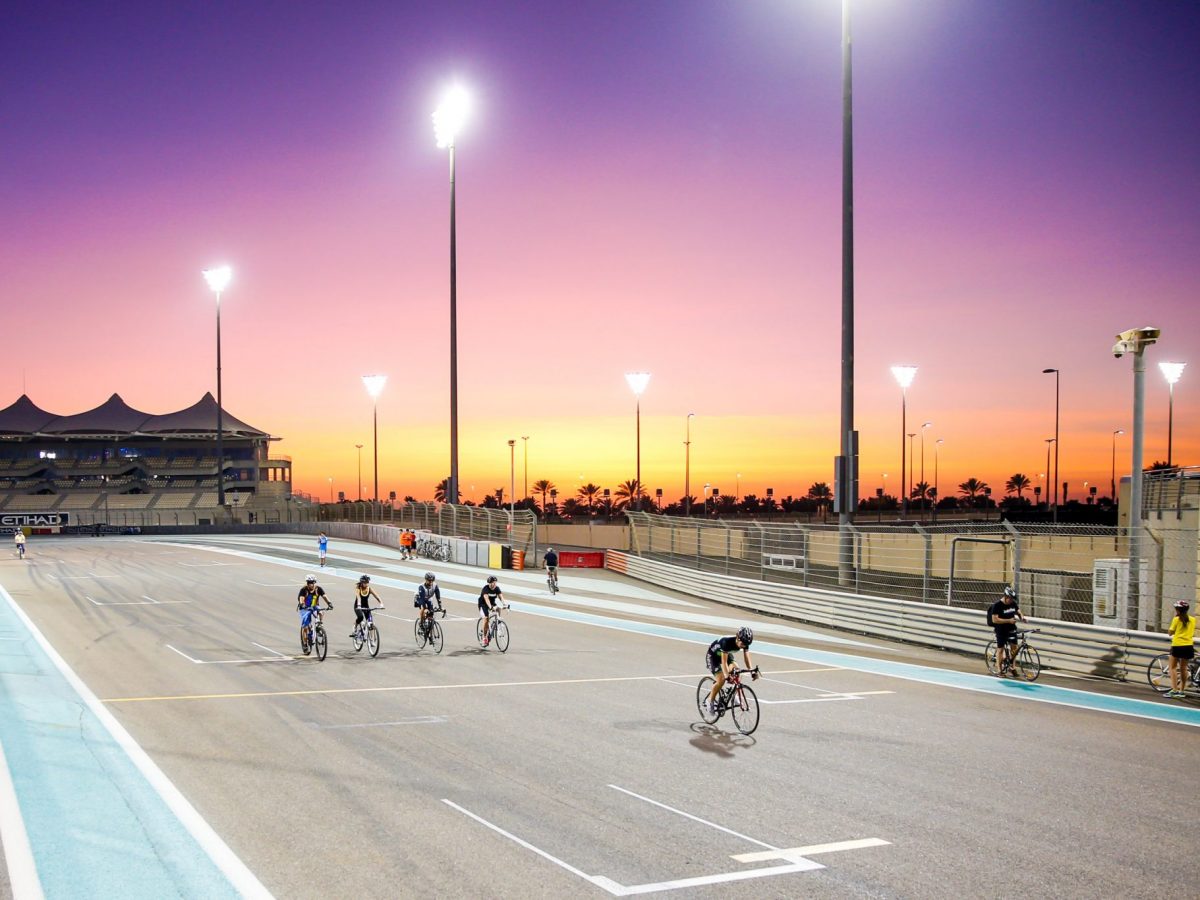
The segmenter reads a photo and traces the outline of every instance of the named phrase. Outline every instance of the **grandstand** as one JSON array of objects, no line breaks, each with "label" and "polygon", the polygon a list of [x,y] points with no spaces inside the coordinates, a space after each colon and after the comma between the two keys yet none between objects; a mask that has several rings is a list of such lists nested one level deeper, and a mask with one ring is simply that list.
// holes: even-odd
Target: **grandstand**
[{"label": "grandstand", "polygon": [[218,463],[216,448],[217,403],[208,392],[195,404],[179,411],[157,415],[133,409],[116,393],[96,408],[72,415],[60,415],[41,409],[25,394],[0,412],[0,513],[87,512],[77,521],[100,522],[117,513],[124,517],[169,509],[177,520],[180,511],[193,511],[193,518],[218,516],[218,478],[223,480],[228,505],[250,510],[281,504],[291,496],[291,461],[286,457],[270,458],[272,436],[222,411],[223,460]]}]

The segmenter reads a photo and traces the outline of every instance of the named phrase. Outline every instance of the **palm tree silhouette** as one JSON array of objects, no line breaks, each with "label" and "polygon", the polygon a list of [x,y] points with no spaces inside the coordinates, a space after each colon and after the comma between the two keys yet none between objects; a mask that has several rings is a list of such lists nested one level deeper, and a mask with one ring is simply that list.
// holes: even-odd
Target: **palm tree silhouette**
[{"label": "palm tree silhouette", "polygon": [[932,487],[928,482],[920,481],[912,488],[911,499],[924,501],[930,498]]},{"label": "palm tree silhouette", "polygon": [[593,505],[598,495],[602,492],[602,488],[594,483],[589,482],[579,488],[577,494],[579,498],[587,501],[588,511],[590,517],[593,512]]},{"label": "palm tree silhouette", "polygon": [[446,502],[446,493],[448,489],[448,483],[449,479],[445,478],[435,486],[434,495],[434,500],[438,502]]},{"label": "palm tree silhouette", "polygon": [[635,502],[640,493],[637,480],[633,479],[620,483],[614,491],[614,493],[618,501],[614,504],[616,508],[628,508]]},{"label": "palm tree silhouette", "polygon": [[542,502],[541,507],[544,513],[546,509],[546,495],[557,487],[551,481],[544,479],[536,481],[533,485],[534,493],[540,493],[542,496]]},{"label": "palm tree silhouette", "polygon": [[1009,493],[1016,493],[1019,500],[1022,499],[1022,491],[1030,487],[1030,478],[1024,474],[1018,473],[1011,476],[1006,483],[1006,491]]},{"label": "palm tree silhouette", "polygon": [[984,482],[972,477],[958,486],[960,492],[968,498],[972,505],[974,505],[978,494],[987,493],[988,485]]}]

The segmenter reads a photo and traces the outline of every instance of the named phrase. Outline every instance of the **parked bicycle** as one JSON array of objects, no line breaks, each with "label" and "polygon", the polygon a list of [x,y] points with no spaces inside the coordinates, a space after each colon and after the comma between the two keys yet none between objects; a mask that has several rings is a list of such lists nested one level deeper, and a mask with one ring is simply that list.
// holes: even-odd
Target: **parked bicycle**
[{"label": "parked bicycle", "polygon": [[698,683],[696,699],[698,710],[703,721],[707,724],[715,724],[727,711],[731,712],[736,728],[744,735],[751,735],[759,725],[759,703],[753,688],[742,683],[741,678],[742,674],[756,674],[760,671],[757,666],[752,669],[741,668],[735,669],[731,672],[717,696],[715,713],[711,713],[705,708],[715,680],[712,676],[704,676]]},{"label": "parked bicycle", "polygon": [[450,559],[450,549],[448,545],[442,542],[427,539],[423,539],[417,543],[417,555],[436,561],[448,562]]},{"label": "parked bicycle", "polygon": [[[509,632],[507,624],[501,619],[501,611],[511,608],[507,605],[498,604],[492,607],[488,622],[488,644],[494,646],[502,652],[506,651],[509,645]],[[481,616],[477,621],[477,640],[482,647],[488,646],[484,642],[484,620]]]},{"label": "parked bicycle", "polygon": [[[1169,665],[1169,653],[1164,653],[1155,657],[1147,666],[1147,679],[1151,687],[1159,693],[1165,694],[1172,689],[1171,675]],[[1187,661],[1187,674],[1185,680],[1185,690],[1189,687],[1200,691],[1200,658],[1194,658]]]},{"label": "parked bicycle", "polygon": [[994,639],[987,644],[984,653],[985,662],[989,673],[995,676],[1010,674],[1025,681],[1034,682],[1038,677],[1042,668],[1037,650],[1028,644],[1027,635],[1037,633],[1041,629],[1017,630],[1017,642],[1014,650],[1013,645],[1009,644],[1011,657],[1002,668],[997,660],[997,645]]},{"label": "parked bicycle", "polygon": [[304,639],[301,643],[302,651],[307,655],[310,647],[315,651],[318,659],[322,661],[326,658],[328,645],[327,635],[323,623],[318,615],[314,614],[307,627]]},{"label": "parked bicycle", "polygon": [[386,608],[381,606],[365,610],[365,619],[357,623],[352,637],[356,652],[361,651],[365,643],[372,658],[377,656],[380,646],[380,640],[378,630],[373,620],[372,612]]},{"label": "parked bicycle", "polygon": [[423,619],[419,617],[414,621],[414,635],[418,649],[424,648],[427,644],[432,646],[435,652],[440,654],[443,646],[443,635],[442,628],[432,615]]}]

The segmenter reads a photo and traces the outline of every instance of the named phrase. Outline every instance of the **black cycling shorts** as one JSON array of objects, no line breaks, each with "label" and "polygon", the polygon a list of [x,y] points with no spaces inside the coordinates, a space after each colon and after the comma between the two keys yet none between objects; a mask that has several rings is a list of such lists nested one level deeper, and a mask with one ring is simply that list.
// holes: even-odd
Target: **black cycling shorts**
[{"label": "black cycling shorts", "polygon": [[715,652],[710,649],[706,650],[706,665],[711,674],[715,675],[722,670],[722,655],[719,651]]},{"label": "black cycling shorts", "polygon": [[1172,657],[1180,659],[1187,659],[1189,660],[1194,658],[1194,646],[1190,645],[1182,646],[1171,646],[1170,653]]}]

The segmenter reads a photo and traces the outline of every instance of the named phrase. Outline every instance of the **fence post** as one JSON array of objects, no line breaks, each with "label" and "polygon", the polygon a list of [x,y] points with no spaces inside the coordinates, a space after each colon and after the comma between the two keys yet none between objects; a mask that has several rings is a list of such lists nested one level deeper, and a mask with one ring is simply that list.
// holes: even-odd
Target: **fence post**
[{"label": "fence post", "polygon": [[801,544],[803,564],[802,571],[802,585],[808,586],[810,548],[810,540],[809,529],[801,525],[797,520],[796,526],[800,531],[802,535]]},{"label": "fence post", "polygon": [[725,575],[729,575],[730,571],[730,560],[732,552],[732,536],[731,529],[728,523],[723,520],[718,520],[726,531]]},{"label": "fence post", "polygon": [[862,569],[862,532],[852,523],[847,523],[846,527],[850,532],[854,543],[853,552],[853,556],[855,569],[854,576],[854,584],[855,592],[859,593],[859,574]]},{"label": "fence post", "polygon": [[764,527],[756,520],[752,520],[751,524],[755,526],[759,531],[759,549],[758,556],[759,560],[760,580],[765,582],[765,560],[766,556],[765,549],[765,539],[766,532]]},{"label": "fence post", "polygon": [[914,523],[913,527],[923,538],[925,547],[922,584],[922,602],[928,602],[928,586],[932,561],[932,547],[931,534],[918,523]]},{"label": "fence post", "polygon": [[1020,592],[1021,571],[1021,546],[1020,533],[1008,520],[1003,520],[1002,523],[1010,534],[1013,545],[1013,578],[1012,585],[1014,589]]}]

